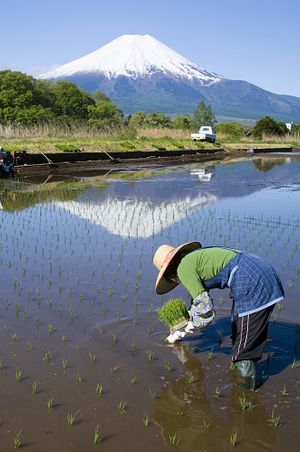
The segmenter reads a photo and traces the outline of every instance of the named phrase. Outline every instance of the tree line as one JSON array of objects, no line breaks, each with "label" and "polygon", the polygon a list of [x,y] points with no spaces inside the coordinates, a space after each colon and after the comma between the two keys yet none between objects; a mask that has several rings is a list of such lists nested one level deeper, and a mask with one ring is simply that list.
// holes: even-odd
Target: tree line
[{"label": "tree line", "polygon": [[[155,112],[150,114],[140,111],[126,117],[117,105],[111,101],[107,95],[99,91],[93,95],[77,87],[73,82],[40,80],[21,72],[6,70],[0,72],[0,125],[29,125],[45,123],[62,123],[66,125],[74,125],[78,121],[86,123],[88,126],[101,130],[116,128],[126,126],[132,129],[143,128],[169,128],[185,130],[196,130],[202,125],[212,125],[216,131],[233,139],[239,139],[249,132],[249,128],[237,123],[217,123],[215,116],[210,105],[206,105],[204,101],[200,102],[192,115],[179,115],[172,117],[163,113]],[[260,138],[264,135],[284,135],[289,132],[285,124],[267,116],[257,121],[255,127],[250,131],[254,138]],[[300,133],[300,125],[293,127],[292,132]]]}]

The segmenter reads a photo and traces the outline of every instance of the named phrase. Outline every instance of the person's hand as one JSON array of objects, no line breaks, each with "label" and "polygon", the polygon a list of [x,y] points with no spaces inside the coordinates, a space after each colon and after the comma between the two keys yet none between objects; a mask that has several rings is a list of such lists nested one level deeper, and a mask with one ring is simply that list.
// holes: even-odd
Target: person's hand
[{"label": "person's hand", "polygon": [[185,337],[187,333],[186,331],[182,329],[183,330],[177,330],[169,335],[167,338],[167,341],[172,344],[173,344],[179,341]]},{"label": "person's hand", "polygon": [[194,299],[193,299],[190,310],[189,309],[190,321],[191,326],[193,329],[206,327],[215,317],[215,313],[213,304],[212,300],[207,292],[203,292]]}]

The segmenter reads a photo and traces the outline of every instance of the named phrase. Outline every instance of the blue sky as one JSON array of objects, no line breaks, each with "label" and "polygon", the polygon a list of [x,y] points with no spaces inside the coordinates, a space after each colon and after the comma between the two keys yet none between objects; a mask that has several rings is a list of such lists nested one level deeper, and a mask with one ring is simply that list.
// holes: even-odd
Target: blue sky
[{"label": "blue sky", "polygon": [[248,0],[216,0],[208,2],[201,0],[115,0],[108,1],[104,0],[1,0],[0,8],[1,14],[0,67],[23,71],[32,74],[37,74],[85,55],[99,48],[123,34],[149,34],[200,66],[218,73],[228,78],[246,80],[272,92],[300,96],[300,0]]}]

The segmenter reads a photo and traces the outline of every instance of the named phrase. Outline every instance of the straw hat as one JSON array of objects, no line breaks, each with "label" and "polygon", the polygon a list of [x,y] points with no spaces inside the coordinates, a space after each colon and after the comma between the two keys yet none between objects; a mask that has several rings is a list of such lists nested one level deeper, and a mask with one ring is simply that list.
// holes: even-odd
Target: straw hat
[{"label": "straw hat", "polygon": [[180,252],[184,252],[188,253],[197,249],[201,248],[201,244],[198,242],[188,242],[176,248],[169,245],[161,245],[154,254],[153,261],[154,266],[160,271],[157,278],[156,283],[155,289],[157,294],[163,294],[168,292],[178,285],[178,283],[174,281],[169,280],[165,278],[165,273],[168,268],[173,261],[175,257]]}]

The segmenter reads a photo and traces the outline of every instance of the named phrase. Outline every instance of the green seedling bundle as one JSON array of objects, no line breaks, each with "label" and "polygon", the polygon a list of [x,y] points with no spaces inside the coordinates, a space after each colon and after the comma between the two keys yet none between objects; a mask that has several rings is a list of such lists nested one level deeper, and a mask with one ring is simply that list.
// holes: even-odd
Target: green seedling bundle
[{"label": "green seedling bundle", "polygon": [[158,314],[159,318],[164,324],[170,328],[170,330],[175,330],[186,325],[189,319],[189,315],[187,307],[183,300],[178,298],[174,298],[169,300],[158,310]]}]

